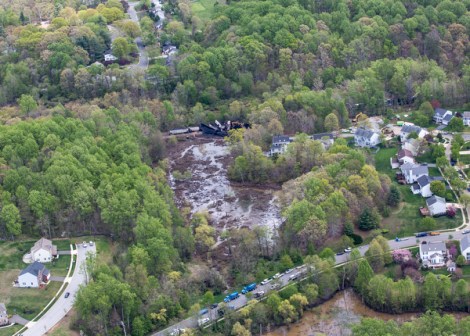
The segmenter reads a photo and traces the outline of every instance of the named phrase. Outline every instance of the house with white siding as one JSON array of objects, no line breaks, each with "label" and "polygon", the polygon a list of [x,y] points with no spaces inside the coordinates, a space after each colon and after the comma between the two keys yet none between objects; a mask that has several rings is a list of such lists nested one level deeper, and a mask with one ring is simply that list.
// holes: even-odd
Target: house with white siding
[{"label": "house with white siding", "polygon": [[434,268],[446,266],[445,260],[447,256],[447,250],[445,242],[421,242],[419,249],[420,256],[423,266]]},{"label": "house with white siding", "polygon": [[465,126],[470,126],[470,111],[466,111],[462,113],[463,118],[463,122]]},{"label": "house with white siding", "polygon": [[447,210],[446,202],[444,198],[434,195],[426,199],[426,203],[429,210],[430,215],[433,216],[438,216],[446,214]]},{"label": "house with white siding", "polygon": [[356,146],[360,147],[371,148],[376,146],[381,143],[380,138],[380,134],[379,132],[364,128],[357,128],[357,129],[354,135],[355,142]]},{"label": "house with white siding", "polygon": [[48,283],[50,279],[50,271],[42,264],[36,261],[21,271],[18,277],[17,283],[18,287],[29,288],[36,288]]},{"label": "house with white siding", "polygon": [[408,184],[412,184],[416,182],[418,178],[424,175],[429,175],[428,165],[421,165],[408,163],[404,163],[400,168],[402,172],[403,176]]}]

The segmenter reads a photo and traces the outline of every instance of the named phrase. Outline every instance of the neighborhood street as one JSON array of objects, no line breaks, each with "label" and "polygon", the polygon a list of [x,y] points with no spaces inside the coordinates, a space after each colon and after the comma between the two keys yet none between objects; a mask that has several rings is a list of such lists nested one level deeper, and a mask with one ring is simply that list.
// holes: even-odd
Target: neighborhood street
[{"label": "neighborhood street", "polygon": [[[81,285],[86,283],[85,264],[87,253],[96,253],[95,245],[84,248],[81,244],[77,244],[76,264],[75,266],[74,273],[65,280],[68,284],[63,292],[60,293],[57,300],[38,321],[30,322],[25,326],[29,328],[20,334],[24,336],[39,336],[45,334],[67,314],[71,310],[74,301],[75,295]],[[70,297],[65,298],[65,293],[70,292]]]},{"label": "neighborhood street", "polygon": [[[139,52],[139,63],[137,64],[131,65],[131,67],[138,67],[143,69],[147,69],[149,62],[148,56],[144,45],[140,36],[135,39],[135,42],[138,48]],[[135,22],[138,26],[139,24],[139,19],[137,13],[134,6],[138,5],[138,2],[129,2],[128,14],[129,14],[131,20]]]},{"label": "neighborhood street", "polygon": [[[424,241],[429,242],[435,242],[448,240],[450,235],[452,235],[452,239],[459,240],[464,236],[461,229],[454,232],[448,232],[435,236],[427,236],[419,238],[419,243],[416,237],[412,236],[412,237],[401,238],[398,242],[394,240],[389,240],[389,243],[391,250],[413,247]],[[208,313],[197,317],[191,317],[179,322],[176,324],[161,331],[152,334],[152,336],[167,336],[174,330],[178,328],[182,329],[189,328],[196,328],[198,323],[197,320],[208,317],[212,321],[218,318],[217,309],[210,309]],[[297,272],[301,272],[305,266],[301,266],[293,270],[288,274],[284,274],[277,280],[280,284],[280,289],[289,283],[289,277]],[[227,304],[228,305],[238,309],[244,306],[248,301],[245,295],[240,293],[240,297]],[[339,266],[344,263],[349,261],[349,254],[344,254],[342,255],[336,256],[336,266]],[[272,290],[271,288],[273,281],[265,285],[258,285],[254,292],[263,291],[267,293]],[[363,256],[370,246],[364,245],[358,248],[362,256]]]}]

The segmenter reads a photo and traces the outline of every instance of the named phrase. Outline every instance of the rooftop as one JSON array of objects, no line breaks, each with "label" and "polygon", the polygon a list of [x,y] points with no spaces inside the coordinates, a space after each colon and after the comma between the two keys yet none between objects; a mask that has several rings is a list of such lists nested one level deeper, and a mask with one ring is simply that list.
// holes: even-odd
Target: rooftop
[{"label": "rooftop", "polygon": [[460,241],[460,248],[462,252],[468,248],[469,246],[470,248],[470,236],[468,235],[464,235],[464,236]]},{"label": "rooftop", "polygon": [[422,188],[430,184],[431,180],[428,175],[421,175],[417,180],[418,185]]},{"label": "rooftop", "polygon": [[376,135],[377,133],[369,129],[359,128],[358,128],[355,133],[355,136],[361,137],[369,139],[371,139],[375,133]]},{"label": "rooftop", "polygon": [[430,206],[436,203],[441,203],[445,204],[446,202],[444,198],[434,195],[426,199],[426,202],[427,206]]},{"label": "rooftop", "polygon": [[413,157],[413,155],[411,151],[407,149],[401,149],[398,153],[397,155],[398,159],[401,159],[405,157]]},{"label": "rooftop", "polygon": [[429,242],[426,244],[420,244],[420,250],[423,252],[430,252],[443,251],[445,252],[447,250],[444,242]]},{"label": "rooftop", "polygon": [[35,262],[31,264],[27,267],[21,271],[20,275],[26,274],[28,273],[38,276],[41,271],[43,272],[43,274],[47,275],[49,272],[45,267],[44,265],[36,261]]},{"label": "rooftop", "polygon": [[410,133],[415,132],[419,134],[421,131],[421,127],[414,125],[405,124],[402,128],[401,131],[403,133]]}]

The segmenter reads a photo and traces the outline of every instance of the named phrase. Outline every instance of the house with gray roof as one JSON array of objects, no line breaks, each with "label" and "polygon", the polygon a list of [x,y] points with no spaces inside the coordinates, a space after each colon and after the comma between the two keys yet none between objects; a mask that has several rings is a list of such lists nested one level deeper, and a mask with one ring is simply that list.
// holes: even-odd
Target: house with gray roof
[{"label": "house with gray roof", "polygon": [[402,143],[402,149],[405,149],[411,152],[413,156],[417,156],[419,153],[422,141],[423,140],[417,139],[408,138],[403,142]]},{"label": "house with gray roof", "polygon": [[422,242],[419,248],[420,258],[424,266],[431,267],[431,268],[442,267],[446,265],[445,263],[447,256],[447,250],[445,242]]},{"label": "house with gray roof", "polygon": [[21,271],[18,277],[17,283],[18,287],[29,288],[31,287],[36,288],[48,283],[50,278],[50,272],[44,265],[39,262],[35,261],[27,267]]},{"label": "house with gray roof", "polygon": [[462,236],[464,237],[460,240],[460,245],[461,253],[465,258],[468,261],[470,261],[470,237],[467,233],[467,235]]},{"label": "house with gray roof", "polygon": [[276,154],[283,154],[286,150],[289,143],[293,142],[294,139],[291,137],[283,135],[274,135],[272,139],[272,143],[269,153],[268,151],[268,156],[272,156]]},{"label": "house with gray roof", "polygon": [[334,142],[334,138],[335,138],[333,133],[318,133],[310,136],[308,137],[311,139],[316,141],[320,141],[325,149],[328,149]]},{"label": "house with gray roof", "polygon": [[0,303],[0,326],[3,326],[9,324],[9,320],[5,304],[4,303]]},{"label": "house with gray roof", "polygon": [[421,194],[422,197],[429,197],[433,195],[430,188],[430,183],[431,185],[432,179],[427,175],[423,175],[419,177],[418,177],[416,181],[412,186],[411,190],[412,190],[413,194]]},{"label": "house with gray roof", "polygon": [[462,113],[463,121],[464,125],[466,126],[470,126],[470,111],[466,111]]},{"label": "house with gray roof", "polygon": [[406,124],[402,126],[400,136],[401,141],[405,141],[409,136],[412,132],[417,134],[418,138],[424,138],[428,133],[426,130],[420,127],[413,124]]},{"label": "house with gray roof", "polygon": [[444,198],[434,195],[426,199],[426,203],[429,210],[431,216],[438,216],[446,214],[447,211],[446,202]]},{"label": "house with gray roof", "polygon": [[441,123],[445,125],[448,125],[448,122],[452,119],[453,115],[453,113],[452,111],[441,108],[435,108],[435,113],[433,117],[433,120],[437,123]]},{"label": "house with gray roof", "polygon": [[355,142],[356,146],[360,147],[371,148],[376,146],[381,143],[380,142],[380,134],[377,132],[370,129],[362,128],[357,128],[357,129],[354,135]]},{"label": "house with gray roof", "polygon": [[429,175],[428,165],[421,165],[409,163],[404,163],[400,168],[405,179],[407,183],[408,184],[412,184],[416,182],[418,178],[424,175]]}]

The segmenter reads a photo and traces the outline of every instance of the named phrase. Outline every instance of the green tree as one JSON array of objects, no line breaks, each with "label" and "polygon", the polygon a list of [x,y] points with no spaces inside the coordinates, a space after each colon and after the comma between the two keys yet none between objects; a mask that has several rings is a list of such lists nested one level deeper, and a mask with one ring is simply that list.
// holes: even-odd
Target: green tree
[{"label": "green tree", "polygon": [[10,237],[14,237],[20,235],[22,230],[21,229],[21,218],[20,213],[17,207],[13,204],[6,204],[2,209],[0,213],[0,218],[5,227],[6,231]]},{"label": "green tree", "polygon": [[38,107],[37,103],[36,102],[32,96],[24,94],[18,99],[18,103],[20,107],[21,113],[25,115],[29,115],[31,111],[32,112],[35,111]]},{"label": "green tree", "polygon": [[292,261],[292,260],[289,255],[286,254],[281,257],[280,262],[281,270],[284,271],[293,267],[294,265]]},{"label": "green tree", "polygon": [[397,207],[401,200],[401,194],[398,188],[395,184],[392,184],[387,198],[387,204],[392,207]]},{"label": "green tree", "polygon": [[368,207],[364,209],[359,218],[359,227],[360,229],[365,231],[374,229],[379,227],[380,221],[380,216],[377,211],[376,209],[369,209]]},{"label": "green tree", "polygon": [[456,259],[456,264],[460,267],[464,266],[466,265],[466,261],[465,256],[461,255],[459,255]]},{"label": "green tree", "polygon": [[419,227],[421,231],[430,231],[434,230],[437,226],[436,220],[434,218],[428,217],[424,217],[426,218],[422,218],[419,223]]},{"label": "green tree", "polygon": [[359,262],[356,279],[355,279],[354,283],[354,287],[357,291],[363,298],[367,295],[369,282],[372,278],[374,276],[374,272],[369,263],[367,260],[360,260]]},{"label": "green tree", "polygon": [[428,273],[425,278],[422,290],[422,294],[424,306],[425,309],[430,310],[435,310],[443,308],[443,303],[439,291],[439,281],[436,276],[432,273]]},{"label": "green tree", "polygon": [[127,57],[132,50],[132,49],[128,42],[126,38],[120,37],[118,37],[113,41],[112,46],[112,51],[113,55],[117,57],[119,59],[123,59]]},{"label": "green tree", "polygon": [[380,243],[375,239],[370,243],[369,248],[365,254],[370,265],[375,272],[382,270],[385,263],[384,258],[384,252]]},{"label": "green tree", "polygon": [[338,117],[333,113],[329,113],[325,118],[324,126],[325,128],[328,132],[337,131],[339,130],[339,122]]},{"label": "green tree", "polygon": [[445,197],[446,192],[446,188],[444,182],[440,181],[432,181],[430,185],[431,192],[436,195],[441,197]]},{"label": "green tree", "polygon": [[319,254],[320,258],[325,259],[329,259],[334,261],[335,259],[335,253],[331,248],[325,247]]},{"label": "green tree", "polygon": [[451,119],[448,126],[448,129],[455,132],[461,132],[464,130],[464,126],[462,118],[455,117]]},{"label": "green tree", "polygon": [[384,321],[379,319],[371,318],[362,318],[360,323],[353,326],[352,329],[352,336],[383,336],[400,335],[400,330],[396,322],[392,320],[388,321]]}]

